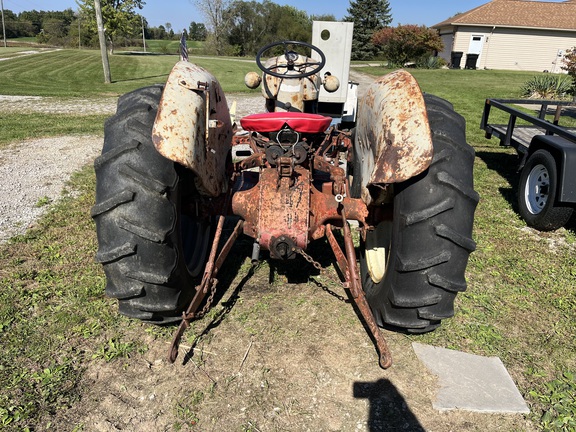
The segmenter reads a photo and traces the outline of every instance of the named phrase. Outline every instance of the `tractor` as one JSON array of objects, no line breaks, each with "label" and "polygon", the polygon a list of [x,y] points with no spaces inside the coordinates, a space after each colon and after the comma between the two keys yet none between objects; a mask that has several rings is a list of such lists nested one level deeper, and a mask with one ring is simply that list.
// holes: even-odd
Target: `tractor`
[{"label": "tractor", "polygon": [[[379,326],[418,334],[436,329],[443,319],[453,316],[455,295],[466,289],[465,271],[470,253],[476,248],[472,236],[474,212],[479,198],[473,187],[474,150],[466,143],[464,119],[456,113],[449,102],[422,92],[411,74],[401,69],[376,79],[358,98],[358,85],[349,79],[353,23],[314,22],[312,42],[282,41],[265,46],[258,53],[255,61],[262,74],[249,72],[244,79],[249,88],[261,88],[264,112],[249,115],[234,121],[219,81],[208,71],[188,61],[184,43],[180,59],[164,84],[143,88],[119,97],[117,113],[106,122],[103,152],[95,161],[96,202],[90,213],[95,220],[99,245],[96,258],[103,266],[106,277],[106,295],[118,299],[119,313],[147,322],[162,324],[180,322],[168,356],[172,362],[177,358],[179,340],[191,321],[204,315],[214,302],[218,273],[238,236],[247,236],[253,243],[251,258],[257,262],[263,254],[271,260],[305,259],[320,268],[307,249],[312,242],[327,238],[344,287],[354,301],[378,350],[380,367],[389,368],[392,358]],[[236,222],[233,232],[224,239],[223,230],[225,220]],[[358,230],[359,243],[354,243],[352,231]]]}]

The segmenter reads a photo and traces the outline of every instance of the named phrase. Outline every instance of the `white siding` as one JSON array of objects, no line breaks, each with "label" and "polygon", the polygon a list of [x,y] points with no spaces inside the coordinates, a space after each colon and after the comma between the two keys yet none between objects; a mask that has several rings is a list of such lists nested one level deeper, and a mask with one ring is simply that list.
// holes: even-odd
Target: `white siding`
[{"label": "white siding", "polygon": [[448,65],[450,63],[451,59],[451,55],[452,47],[454,36],[453,32],[449,32],[451,33],[441,33],[441,39],[445,48],[442,51],[438,53],[438,56],[442,58],[447,61]]},{"label": "white siding", "polygon": [[478,68],[514,70],[562,72],[560,66],[556,64],[558,50],[564,50],[576,46],[576,32],[528,29],[495,28],[477,27],[458,27],[454,43],[454,51],[461,51],[465,53],[461,65],[465,64],[466,56],[472,35],[485,35],[484,46],[477,65]]}]

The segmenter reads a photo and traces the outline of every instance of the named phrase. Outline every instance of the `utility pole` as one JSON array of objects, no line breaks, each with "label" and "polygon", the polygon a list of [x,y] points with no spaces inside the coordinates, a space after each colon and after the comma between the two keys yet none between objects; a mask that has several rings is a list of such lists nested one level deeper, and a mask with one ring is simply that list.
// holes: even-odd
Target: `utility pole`
[{"label": "utility pole", "polygon": [[0,5],[2,22],[3,38],[3,43],[5,48],[7,47],[6,34],[5,28],[4,11],[3,4],[3,0],[0,0]]},{"label": "utility pole", "polygon": [[103,24],[101,6],[100,0],[94,0],[97,24],[100,46],[103,67],[104,73],[104,83],[111,83],[111,76],[105,37],[105,30]]}]

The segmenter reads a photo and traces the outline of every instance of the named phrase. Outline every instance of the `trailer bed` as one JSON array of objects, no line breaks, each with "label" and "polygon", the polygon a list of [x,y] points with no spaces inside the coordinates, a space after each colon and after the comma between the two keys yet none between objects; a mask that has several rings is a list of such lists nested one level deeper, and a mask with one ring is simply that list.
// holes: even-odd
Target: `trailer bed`
[{"label": "trailer bed", "polygon": [[[575,102],[561,101],[523,100],[487,99],[485,103],[484,110],[480,127],[485,130],[487,139],[493,136],[499,138],[501,146],[512,146],[520,153],[525,153],[534,137],[538,135],[558,135],[576,144],[576,127],[559,126],[560,118],[564,116],[576,117],[576,111]],[[490,124],[489,119],[491,107],[496,108],[508,114],[508,124]],[[520,110],[520,106],[538,112],[538,116],[528,114]],[[546,120],[546,114],[554,114],[553,122]],[[520,125],[516,124],[518,119],[528,123]]]},{"label": "trailer bed", "polygon": [[[541,135],[546,135],[546,131],[545,129],[532,126],[516,125],[511,138],[516,142],[508,145],[518,146],[528,148],[534,136]],[[490,125],[492,129],[492,135],[502,139],[506,137],[507,125],[495,124],[497,125]],[[576,128],[563,128],[567,131],[576,134]],[[520,149],[521,152],[524,149]]]}]

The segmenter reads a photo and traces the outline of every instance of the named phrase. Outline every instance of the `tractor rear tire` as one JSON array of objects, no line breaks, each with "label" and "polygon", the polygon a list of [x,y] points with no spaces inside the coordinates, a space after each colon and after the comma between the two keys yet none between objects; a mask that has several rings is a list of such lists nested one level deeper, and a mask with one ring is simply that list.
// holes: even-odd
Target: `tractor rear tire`
[{"label": "tractor rear tire", "polygon": [[368,301],[379,325],[402,329],[412,333],[421,333],[433,330],[439,326],[442,320],[453,316],[455,296],[466,289],[465,271],[470,253],[475,250],[476,245],[472,238],[473,218],[479,198],[473,187],[473,166],[475,155],[473,148],[466,143],[464,119],[454,111],[450,103],[431,95],[424,95],[433,139],[434,156],[430,167],[424,172],[402,183],[394,185],[394,197],[392,205],[392,220],[380,222],[373,231],[368,231],[365,241],[361,241],[360,262],[362,283]]},{"label": "tractor rear tire", "polygon": [[152,141],[152,128],[164,86],[151,86],[128,93],[119,99],[117,113],[106,122],[103,152],[94,162],[96,174],[96,202],[91,212],[96,224],[99,247],[96,258],[103,266],[107,278],[106,295],[118,299],[120,313],[130,317],[160,324],[178,321],[195,293],[195,282],[203,269],[211,239],[211,225],[209,220],[187,215],[182,212],[184,202],[189,207],[199,202],[192,173],[158,153]]}]

